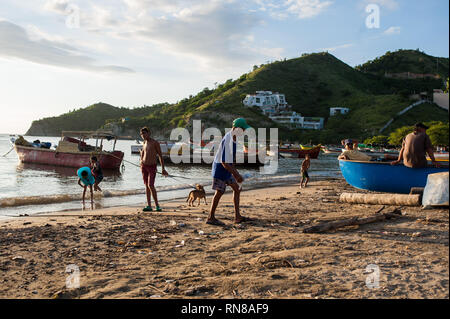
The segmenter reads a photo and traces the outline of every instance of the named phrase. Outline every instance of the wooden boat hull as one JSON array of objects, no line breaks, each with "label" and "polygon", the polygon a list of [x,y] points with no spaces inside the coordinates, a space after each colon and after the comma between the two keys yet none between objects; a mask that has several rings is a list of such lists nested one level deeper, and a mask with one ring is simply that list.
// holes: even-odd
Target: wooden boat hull
[{"label": "wooden boat hull", "polygon": [[330,155],[338,155],[342,153],[343,149],[342,148],[328,147],[324,147],[323,145],[321,149],[325,154]]},{"label": "wooden boat hull", "polygon": [[320,152],[321,148],[321,146],[316,147],[309,150],[297,149],[293,149],[281,148],[279,149],[279,153],[283,155],[289,155],[292,157],[304,158],[306,154],[309,154],[311,159],[316,159],[318,156]]},{"label": "wooden boat hull", "polygon": [[346,181],[352,186],[360,189],[383,192],[409,194],[411,187],[425,187],[428,174],[437,173],[448,171],[448,167],[442,168],[429,167],[425,168],[409,168],[401,164],[397,165],[392,165],[388,162],[364,162],[343,160],[339,160],[339,165],[342,173]]},{"label": "wooden boat hull", "polygon": [[100,153],[82,152],[78,153],[66,152],[58,152],[55,150],[23,146],[15,145],[15,150],[18,155],[20,162],[42,164],[55,166],[72,167],[78,168],[90,165],[90,159],[93,155],[97,156],[101,167],[105,169],[119,169],[124,156],[124,152],[116,151],[109,153],[104,152]]}]

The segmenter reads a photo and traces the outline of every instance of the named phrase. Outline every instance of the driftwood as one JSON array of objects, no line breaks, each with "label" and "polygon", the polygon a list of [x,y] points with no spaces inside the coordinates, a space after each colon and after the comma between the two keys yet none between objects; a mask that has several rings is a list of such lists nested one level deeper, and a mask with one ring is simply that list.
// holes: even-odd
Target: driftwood
[{"label": "driftwood", "polygon": [[407,206],[421,206],[421,194],[373,194],[349,193],[342,193],[340,196],[340,201],[346,203],[365,204],[384,205]]},{"label": "driftwood", "polygon": [[387,213],[379,214],[384,208],[384,205],[381,209],[376,212],[374,216],[363,218],[356,217],[335,221],[323,223],[314,226],[308,227],[303,229],[303,233],[317,233],[324,232],[330,230],[348,226],[366,224],[386,220],[392,219],[401,216],[401,210],[396,208],[392,211]]}]

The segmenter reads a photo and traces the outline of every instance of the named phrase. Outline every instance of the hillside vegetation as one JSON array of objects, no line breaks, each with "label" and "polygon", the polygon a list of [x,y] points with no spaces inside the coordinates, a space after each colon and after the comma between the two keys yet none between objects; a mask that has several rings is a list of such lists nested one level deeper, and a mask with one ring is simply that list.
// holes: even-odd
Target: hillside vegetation
[{"label": "hillside vegetation", "polygon": [[[412,93],[422,91],[430,91],[435,88],[441,88],[443,84],[442,80],[426,79],[408,80],[392,79],[372,73],[363,72],[344,63],[329,53],[312,53],[294,59],[279,61],[257,67],[252,72],[244,74],[235,80],[230,79],[213,89],[206,88],[196,95],[184,99],[174,104],[163,103],[148,107],[130,109],[116,107],[101,103],[55,117],[34,121],[27,135],[59,135],[61,130],[90,130],[105,127],[113,127],[122,134],[133,135],[143,126],[149,126],[157,137],[168,138],[172,128],[179,127],[190,128],[194,119],[201,119],[206,127],[216,127],[220,129],[230,127],[233,119],[237,117],[245,117],[252,127],[280,127],[279,135],[281,139],[309,142],[333,143],[344,137],[366,138],[377,134],[379,129],[397,113],[413,102],[407,97]],[[290,130],[279,126],[261,113],[258,108],[248,108],[243,106],[242,101],[246,95],[261,90],[266,90],[284,93],[293,110],[305,116],[318,116],[326,118],[325,129],[320,131]],[[418,116],[421,121],[433,120],[437,117],[447,117],[447,112],[428,103],[419,111],[414,109],[401,120],[408,122],[416,120]],[[348,114],[329,118],[329,107],[343,106],[352,109]],[[398,125],[405,125],[399,119]],[[125,116],[129,120],[121,122]]]},{"label": "hillside vegetation", "polygon": [[388,52],[384,55],[373,60],[356,67],[359,71],[375,73],[382,76],[386,73],[398,73],[409,72],[419,74],[439,74],[441,78],[446,79],[449,75],[449,58],[437,57],[428,55],[418,50],[400,50],[393,52]]}]

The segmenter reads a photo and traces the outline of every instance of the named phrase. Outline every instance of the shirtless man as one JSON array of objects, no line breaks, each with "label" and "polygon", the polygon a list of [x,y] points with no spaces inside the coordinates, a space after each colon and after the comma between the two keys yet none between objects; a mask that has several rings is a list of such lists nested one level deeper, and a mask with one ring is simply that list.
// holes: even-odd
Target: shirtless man
[{"label": "shirtless man", "polygon": [[144,141],[142,149],[140,152],[140,158],[141,170],[145,186],[146,186],[146,193],[148,206],[143,209],[143,211],[152,211],[151,202],[151,196],[153,196],[155,203],[156,211],[162,211],[159,205],[157,197],[157,192],[154,184],[157,170],[156,165],[156,159],[158,156],[161,165],[162,171],[162,176],[169,176],[165,169],[160,146],[158,142],[150,137],[150,131],[147,127],[143,127],[140,131],[140,134]]},{"label": "shirtless man", "polygon": [[418,168],[427,167],[427,160],[426,155],[428,154],[434,166],[440,167],[439,163],[435,160],[432,143],[429,137],[426,133],[426,131],[429,128],[422,123],[416,123],[414,126],[414,131],[405,137],[402,143],[402,147],[397,160],[392,162],[391,161],[391,165],[396,165],[403,161],[403,165],[410,168]]},{"label": "shirtless man", "polygon": [[[306,154],[301,166],[301,173],[302,177],[300,185],[300,188],[307,187],[307,182],[308,184],[309,180],[308,170],[310,166],[310,155],[308,154]],[[305,180],[305,184],[303,187],[303,183]]]}]

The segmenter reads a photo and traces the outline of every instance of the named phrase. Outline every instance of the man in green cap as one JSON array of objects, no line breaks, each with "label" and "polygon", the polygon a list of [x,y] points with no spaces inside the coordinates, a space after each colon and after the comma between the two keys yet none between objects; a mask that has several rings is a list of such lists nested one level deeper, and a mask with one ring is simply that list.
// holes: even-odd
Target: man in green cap
[{"label": "man in green cap", "polygon": [[238,184],[243,182],[243,178],[236,169],[233,164],[235,162],[236,154],[236,136],[242,136],[244,131],[250,127],[244,118],[238,118],[233,121],[232,130],[227,133],[222,140],[213,162],[212,169],[213,184],[211,188],[215,190],[215,194],[211,205],[210,212],[206,223],[213,225],[223,225],[225,224],[215,218],[215,212],[221,197],[225,193],[226,186],[230,186],[233,190],[233,198],[235,213],[235,223],[239,223],[250,220],[247,217],[241,216],[239,211],[240,193],[240,188]]}]

